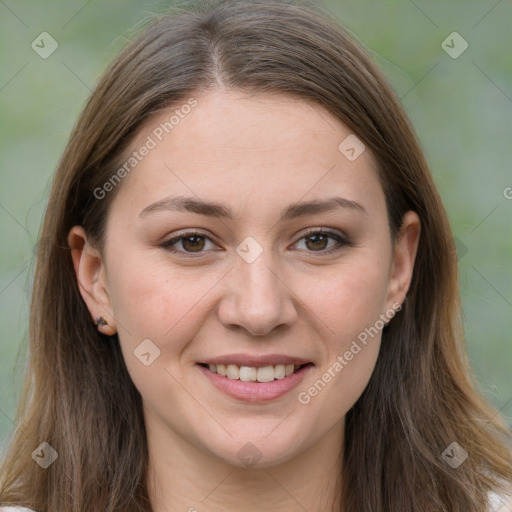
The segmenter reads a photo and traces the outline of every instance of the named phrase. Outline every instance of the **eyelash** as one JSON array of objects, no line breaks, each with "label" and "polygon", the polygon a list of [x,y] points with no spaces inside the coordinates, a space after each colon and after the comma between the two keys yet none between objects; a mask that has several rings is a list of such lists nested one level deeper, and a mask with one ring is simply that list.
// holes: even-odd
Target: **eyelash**
[{"label": "eyelash", "polygon": [[[311,229],[305,233],[303,235],[294,245],[302,240],[314,235],[326,235],[338,242],[338,245],[327,250],[311,251],[306,251],[313,254],[328,255],[339,251],[345,247],[352,247],[354,244],[344,236],[335,231],[325,228],[317,229]],[[201,237],[209,240],[213,242],[210,237],[200,232],[194,231],[186,231],[160,244],[164,248],[170,252],[175,253],[194,258],[202,256],[207,251],[189,252],[182,250],[177,250],[171,246],[183,239],[195,236]]]}]

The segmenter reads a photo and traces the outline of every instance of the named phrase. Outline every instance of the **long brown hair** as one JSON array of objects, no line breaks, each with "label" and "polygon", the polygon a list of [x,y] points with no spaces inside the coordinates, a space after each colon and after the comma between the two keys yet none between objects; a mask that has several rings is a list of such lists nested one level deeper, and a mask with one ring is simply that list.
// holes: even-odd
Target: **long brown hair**
[{"label": "long brown hair", "polygon": [[[141,398],[127,373],[117,337],[99,334],[79,293],[66,236],[73,225],[81,224],[101,248],[109,205],[121,184],[99,201],[94,193],[118,169],[136,132],[150,116],[211,87],[220,86],[252,92],[283,92],[316,103],[332,113],[364,142],[377,158],[379,175],[386,198],[391,236],[396,239],[405,211],[413,210],[419,214],[422,229],[412,282],[403,310],[384,331],[376,368],[365,391],[347,415],[340,493],[344,510],[361,512],[442,511],[484,512],[489,489],[500,491],[499,481],[512,481],[510,433],[492,408],[475,392],[464,349],[454,243],[447,217],[416,138],[399,101],[376,66],[334,20],[316,8],[275,1],[234,1],[202,4],[160,16],[109,65],[78,120],[56,172],[40,238],[31,305],[29,367],[16,420],[18,424],[0,472],[0,500],[1,504],[23,504],[39,511],[56,510],[62,512],[151,510],[146,485],[148,458]],[[32,451],[46,441],[58,452],[58,460],[44,471],[31,458]],[[456,470],[446,463],[441,454],[455,440],[470,455]]]}]

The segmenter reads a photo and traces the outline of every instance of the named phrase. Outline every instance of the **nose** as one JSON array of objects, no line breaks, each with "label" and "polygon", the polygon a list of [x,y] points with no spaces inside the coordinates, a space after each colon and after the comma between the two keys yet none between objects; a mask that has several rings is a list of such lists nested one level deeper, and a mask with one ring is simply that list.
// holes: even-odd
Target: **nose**
[{"label": "nose", "polygon": [[224,326],[233,328],[234,326],[244,329],[254,336],[263,336],[268,334],[278,327],[286,325],[291,326],[297,317],[297,312],[294,299],[294,294],[284,276],[280,274],[272,259],[270,250],[266,250],[254,261],[249,263],[238,257],[235,261],[234,268],[227,274],[227,290],[220,303],[218,311],[219,319]]}]

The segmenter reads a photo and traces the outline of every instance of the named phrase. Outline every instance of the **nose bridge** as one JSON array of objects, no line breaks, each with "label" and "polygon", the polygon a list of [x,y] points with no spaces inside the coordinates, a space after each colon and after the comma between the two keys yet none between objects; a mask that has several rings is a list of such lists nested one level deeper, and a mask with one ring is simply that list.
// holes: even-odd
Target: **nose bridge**
[{"label": "nose bridge", "polygon": [[279,265],[277,265],[271,248],[255,244],[253,240],[246,240],[237,247],[238,256],[235,260],[234,267],[230,274],[230,284],[229,291],[219,311],[222,323],[242,326],[252,334],[257,335],[263,335],[269,332],[278,325],[291,323],[296,316],[296,312],[288,288],[284,286],[279,276]]},{"label": "nose bridge", "polygon": [[239,262],[237,271],[240,273],[240,281],[242,289],[239,296],[244,304],[249,305],[255,309],[269,310],[279,302],[281,292],[276,272],[271,270],[272,266],[271,258],[265,258],[261,255],[258,259],[251,263]]}]

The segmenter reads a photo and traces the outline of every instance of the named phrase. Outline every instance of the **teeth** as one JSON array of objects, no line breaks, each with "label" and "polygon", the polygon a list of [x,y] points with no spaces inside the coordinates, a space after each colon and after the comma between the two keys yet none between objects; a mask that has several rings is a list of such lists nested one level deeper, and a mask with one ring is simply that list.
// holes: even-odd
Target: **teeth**
[{"label": "teeth", "polygon": [[240,369],[237,365],[229,364],[231,365],[227,365],[226,376],[227,377],[234,380],[238,380],[240,375]]},{"label": "teeth", "polygon": [[227,365],[219,364],[215,365],[212,364],[208,365],[209,370],[213,372],[233,380],[240,380],[246,382],[259,382],[263,383],[281,379],[294,373],[300,366],[291,364],[286,365],[282,364],[265,366],[266,367],[256,367],[240,366],[232,364]]},{"label": "teeth", "polygon": [[257,373],[256,380],[259,382],[270,382],[274,380],[275,376],[275,370],[273,366],[266,366],[257,369]]},{"label": "teeth", "polygon": [[[277,379],[281,379],[285,377],[286,375],[286,366],[281,364],[282,365],[276,365],[274,368],[274,378]],[[293,365],[289,365],[292,366],[292,373],[293,371]],[[258,373],[259,375],[259,370]]]},{"label": "teeth", "polygon": [[251,381],[256,381],[257,377],[257,369],[253,367],[241,366],[240,368],[239,375],[239,379],[246,382]]}]

